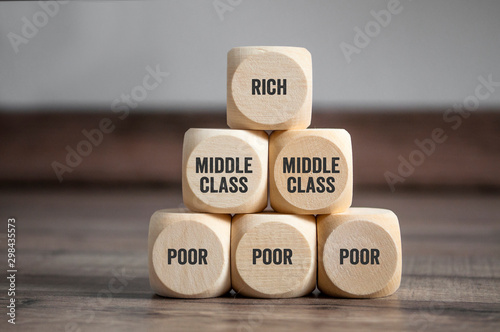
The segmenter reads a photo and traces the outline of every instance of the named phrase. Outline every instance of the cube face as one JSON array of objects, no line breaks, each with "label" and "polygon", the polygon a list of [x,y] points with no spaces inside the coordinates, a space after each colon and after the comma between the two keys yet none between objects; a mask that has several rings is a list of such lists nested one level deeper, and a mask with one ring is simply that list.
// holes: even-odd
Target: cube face
[{"label": "cube face", "polygon": [[352,204],[352,187],[353,183],[352,164],[352,150],[350,136],[347,131],[340,129],[308,129],[273,132],[270,138],[269,153],[270,201],[274,210],[283,213],[308,214],[320,214],[335,213],[344,211]]},{"label": "cube face", "polygon": [[323,292],[332,296],[354,298],[371,298],[387,296],[392,294],[399,288],[402,268],[401,242],[399,224],[396,215],[391,211],[383,209],[359,208],[351,208],[343,213],[318,216],[318,288]]},{"label": "cube face", "polygon": [[302,296],[314,291],[316,284],[316,241],[315,237],[316,227],[315,217],[311,216],[282,215],[274,213],[261,213],[249,215],[238,215],[233,217],[233,222],[231,240],[231,264],[233,289],[238,293],[246,296],[262,298],[285,298]]},{"label": "cube face", "polygon": [[217,129],[190,129],[185,133],[183,152],[183,172],[182,183],[184,203],[191,211],[217,213],[251,213],[263,211],[267,204],[267,187],[268,137],[267,133],[260,131]]},{"label": "cube face", "polygon": [[149,232],[149,272],[151,288],[159,295],[178,298],[203,298],[219,296],[229,291],[231,287],[230,276],[230,243],[231,221],[230,215],[211,215],[207,214],[191,213],[186,209],[157,210],[151,218]]},{"label": "cube face", "polygon": [[229,127],[241,129],[276,130],[297,129],[305,129],[310,125],[312,104],[312,68],[311,55],[305,48],[291,47],[238,47],[228,51],[227,86],[227,120]]}]

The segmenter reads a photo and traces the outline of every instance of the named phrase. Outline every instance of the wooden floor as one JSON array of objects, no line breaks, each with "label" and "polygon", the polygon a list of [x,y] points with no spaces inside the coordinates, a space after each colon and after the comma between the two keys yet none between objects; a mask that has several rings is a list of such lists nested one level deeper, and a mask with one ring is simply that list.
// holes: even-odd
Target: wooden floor
[{"label": "wooden floor", "polygon": [[[157,209],[181,205],[180,190],[140,189],[128,188],[109,191],[89,189],[79,190],[0,190],[1,234],[2,250],[6,250],[6,223],[9,216],[17,219],[17,323],[15,329],[6,322],[6,281],[2,277],[0,330],[39,331],[154,330],[295,331],[348,330],[457,330],[472,331],[483,330],[500,331],[500,194],[458,193],[356,192],[354,204],[394,209],[400,219],[403,244],[403,275],[401,287],[395,295],[383,299],[365,300],[352,300],[329,298],[316,291],[309,296],[295,299],[265,300],[243,298],[232,293],[220,298],[201,300],[179,300],[162,298],[154,295],[149,288],[147,268],[147,229],[150,215]],[[5,254],[2,252],[2,266],[5,272]]]}]

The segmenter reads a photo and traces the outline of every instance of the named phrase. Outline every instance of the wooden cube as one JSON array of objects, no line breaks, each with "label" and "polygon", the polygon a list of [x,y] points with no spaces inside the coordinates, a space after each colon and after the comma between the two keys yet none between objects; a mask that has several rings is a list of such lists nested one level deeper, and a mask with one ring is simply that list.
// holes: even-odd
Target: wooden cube
[{"label": "wooden cube", "polygon": [[402,270],[402,259],[400,230],[397,217],[391,210],[368,208],[350,208],[344,213],[317,216],[318,237],[318,287],[322,292],[332,296],[352,298],[373,298],[391,295],[399,288]]},{"label": "wooden cube", "polygon": [[239,47],[231,49],[228,53],[227,82],[227,122],[230,128],[245,129],[272,130],[305,129],[310,125],[312,104],[312,69],[311,54],[305,48],[291,47]]},{"label": "wooden cube", "polygon": [[203,298],[220,296],[228,292],[231,288],[230,273],[230,247],[231,215],[224,215],[192,213],[185,209],[169,209],[157,211],[152,215],[149,228],[149,269],[150,285],[154,292],[162,296],[178,298]]},{"label": "wooden cube", "polygon": [[268,134],[262,131],[219,129],[189,129],[184,136],[182,189],[184,203],[191,211],[217,213],[252,213],[262,211],[267,205]]},{"label": "wooden cube", "polygon": [[232,222],[231,253],[232,286],[236,292],[245,296],[261,298],[286,298],[303,296],[314,290],[316,285],[317,254],[316,249],[316,222],[313,216],[288,215],[273,213],[235,215]]},{"label": "wooden cube", "polygon": [[270,137],[269,152],[270,202],[274,210],[281,213],[308,214],[327,214],[345,211],[352,204],[352,189],[353,183],[351,139],[349,133],[343,129],[310,129],[306,130],[275,131]]}]

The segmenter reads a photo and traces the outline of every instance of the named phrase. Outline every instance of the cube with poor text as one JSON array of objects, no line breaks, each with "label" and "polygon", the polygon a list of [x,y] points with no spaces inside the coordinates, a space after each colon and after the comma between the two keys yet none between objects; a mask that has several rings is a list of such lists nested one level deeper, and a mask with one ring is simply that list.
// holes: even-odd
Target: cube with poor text
[{"label": "cube with poor text", "polygon": [[219,296],[228,292],[231,288],[230,273],[230,245],[231,215],[193,213],[185,209],[168,209],[156,211],[150,219],[148,246],[149,250],[149,270],[150,284],[155,293],[166,297],[183,298],[203,298]]}]

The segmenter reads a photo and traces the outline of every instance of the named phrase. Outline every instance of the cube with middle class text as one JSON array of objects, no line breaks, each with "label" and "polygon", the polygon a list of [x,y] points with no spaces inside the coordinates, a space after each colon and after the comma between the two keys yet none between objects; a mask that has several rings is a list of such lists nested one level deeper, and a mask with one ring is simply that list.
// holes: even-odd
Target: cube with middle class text
[{"label": "cube with middle class text", "polygon": [[309,129],[305,130],[275,131],[270,137],[269,156],[270,202],[274,210],[281,213],[308,214],[324,214],[341,212],[349,208],[352,202],[353,178],[351,137],[345,129]]},{"label": "cube with middle class text", "polygon": [[268,155],[268,134],[263,131],[219,129],[198,129],[192,128],[187,131],[184,138],[182,177],[182,188],[184,205],[193,211],[215,213],[252,213],[262,211],[267,205]]}]

